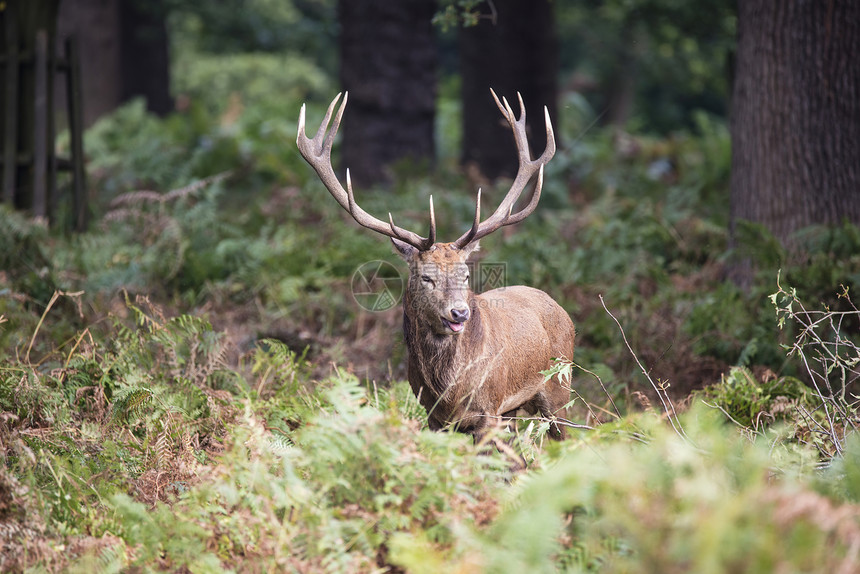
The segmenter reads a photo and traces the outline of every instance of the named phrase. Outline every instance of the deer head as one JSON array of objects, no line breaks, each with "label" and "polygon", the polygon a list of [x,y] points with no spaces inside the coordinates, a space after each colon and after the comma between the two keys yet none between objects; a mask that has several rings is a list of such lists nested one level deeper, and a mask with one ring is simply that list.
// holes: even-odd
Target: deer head
[{"label": "deer head", "polygon": [[[472,227],[452,243],[437,243],[435,214],[431,195],[429,231],[426,238],[395,225],[392,215],[384,222],[367,213],[356,203],[348,168],[346,172],[346,190],[335,175],[331,162],[331,149],[349,97],[346,92],[329,131],[329,124],[341,94],[337,95],[331,103],[317,132],[312,139],[305,135],[305,105],[301,109],[298,126],[297,144],[301,154],[315,170],[334,199],[362,226],[390,237],[397,251],[409,265],[410,272],[405,303],[407,314],[414,314],[415,319],[428,325],[439,336],[461,334],[471,314],[472,293],[469,288],[469,271],[465,261],[477,247],[480,239],[502,227],[520,222],[534,211],[539,201],[543,182],[543,167],[553,156],[556,149],[554,135],[548,111],[545,106],[546,148],[539,158],[532,161],[527,140],[525,107],[519,93],[520,116],[518,120],[505,97],[501,100],[490,90],[496,104],[512,129],[518,154],[519,168],[511,187],[495,211],[486,220],[481,221],[481,189],[477,193]],[[536,181],[528,203],[515,213],[514,206],[528,184],[536,175]]]},{"label": "deer head", "polygon": [[420,251],[404,243],[397,246],[398,250],[408,263],[410,273],[404,300],[407,314],[412,315],[417,323],[427,325],[437,336],[458,335],[463,332],[466,322],[471,318],[474,296],[470,289],[470,271],[466,262],[471,252],[479,248],[476,241],[462,248],[458,248],[450,243],[437,243],[427,250]]}]

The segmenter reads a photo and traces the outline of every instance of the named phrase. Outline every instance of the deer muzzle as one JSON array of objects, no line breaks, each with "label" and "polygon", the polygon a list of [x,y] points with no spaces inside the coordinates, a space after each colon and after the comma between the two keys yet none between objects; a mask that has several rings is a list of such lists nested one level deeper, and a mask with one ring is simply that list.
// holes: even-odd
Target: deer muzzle
[{"label": "deer muzzle", "polygon": [[466,321],[470,318],[470,310],[467,306],[462,308],[456,307],[449,309],[450,318],[442,317],[443,325],[449,329],[452,332],[456,334],[462,332]]}]

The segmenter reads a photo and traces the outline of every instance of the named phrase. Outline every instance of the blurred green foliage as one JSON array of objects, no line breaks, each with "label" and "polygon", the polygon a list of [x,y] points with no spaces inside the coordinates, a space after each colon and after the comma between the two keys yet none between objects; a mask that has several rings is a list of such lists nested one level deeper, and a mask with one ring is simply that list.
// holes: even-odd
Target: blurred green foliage
[{"label": "blurred green foliage", "polygon": [[[184,98],[188,98],[192,105],[204,106],[210,113],[223,113],[228,110],[237,115],[248,108],[261,118],[295,113],[294,104],[312,98],[323,100],[335,90],[329,77],[316,62],[299,53],[269,54],[246,53],[225,55],[197,54],[187,54],[188,58],[175,61],[173,90]],[[223,124],[229,123],[231,115],[227,115],[221,119]]]},{"label": "blurred green foliage", "polygon": [[[65,348],[37,366],[9,357],[0,366],[0,404],[5,412],[2,487],[15,493],[16,523],[32,530],[33,552],[25,559],[17,547],[3,557],[8,563],[112,571],[136,567],[189,568],[214,571],[285,566],[315,570],[356,571],[392,564],[418,571],[476,567],[486,571],[509,571],[513,564],[539,571],[663,571],[694,565],[699,570],[729,571],[742,565],[749,571],[856,566],[850,547],[855,509],[849,502],[860,490],[852,441],[827,473],[813,473],[816,453],[793,438],[808,436],[769,427],[773,419],[796,424],[792,401],[808,401],[808,391],[788,379],[757,380],[746,369],[735,370],[703,400],[727,409],[736,421],[761,430],[752,442],[698,408],[681,418],[686,438],[672,433],[656,415],[635,415],[579,434],[560,447],[532,452],[530,472],[512,476],[500,452],[479,455],[465,436],[422,430],[424,414],[404,382],[387,389],[363,389],[354,377],[339,371],[324,380],[313,380],[303,359],[278,341],[262,341],[237,368],[224,363],[224,336],[203,319],[189,316],[167,317],[144,298],[130,306],[132,322],[116,322],[102,341]],[[81,552],[57,556],[58,539],[81,541]],[[790,553],[774,541],[793,539]]]},{"label": "blurred green foliage", "polygon": [[[361,385],[355,377],[338,369],[323,379],[311,380],[306,360],[275,340],[260,341],[237,367],[225,362],[225,335],[197,316],[169,316],[145,298],[127,303],[132,321],[113,323],[109,337],[53,354],[39,365],[8,357],[0,363],[3,450],[0,477],[4,522],[27,534],[27,545],[8,544],[0,562],[6,572],[35,567],[53,571],[115,572],[132,569],[212,571],[288,569],[351,572],[398,566],[417,572],[471,570],[506,572],[512,570],[589,572],[744,571],[748,572],[854,570],[860,562],[851,545],[857,534],[860,463],[855,434],[846,442],[846,451],[824,473],[817,470],[818,453],[780,426],[757,425],[757,434],[741,435],[716,411],[699,403],[678,419],[675,432],[654,412],[637,413],[590,430],[576,430],[568,441],[533,451],[529,470],[512,471],[513,461],[500,450],[483,451],[462,434],[429,432],[423,424],[425,414],[404,382],[385,390]],[[805,400],[803,387],[756,381],[749,371],[737,369],[724,382],[726,397],[709,396],[743,416],[766,404],[790,424],[791,410],[775,410],[779,397]]]},{"label": "blurred green foliage", "polygon": [[215,54],[227,54],[261,52],[271,53],[288,51],[294,53],[315,54],[328,72],[334,72],[337,24],[336,17],[336,2],[332,0],[224,0],[217,2],[197,2],[186,0],[164,0],[171,17],[171,35],[182,49]]},{"label": "blurred green foliage", "polygon": [[[412,571],[745,572],[858,570],[860,454],[851,411],[831,425],[797,355],[785,356],[803,328],[796,315],[775,315],[771,296],[777,276],[823,313],[846,310],[837,334],[821,333],[821,342],[858,341],[846,294],[860,284],[860,229],[851,225],[803,230],[804,257],[790,257],[762,227],[740,224],[736,245],[728,245],[729,134],[713,98],[727,90],[719,70],[734,17],[722,1],[696,7],[671,0],[557,3],[568,67],[605,74],[635,41],[640,103],[627,131],[594,126],[603,108],[599,96],[565,94],[558,130],[564,145],[548,168],[541,206],[526,222],[483,239],[481,261],[506,263],[507,281],[544,288],[570,311],[578,330],[576,365],[564,364],[576,394],[570,418],[587,423],[562,444],[544,444],[547,421],[528,420],[498,437],[528,461],[522,472],[504,449],[483,450],[456,433],[431,433],[403,373],[396,314],[372,316],[359,310],[349,291],[352,274],[363,262],[382,259],[401,266],[386,240],[356,227],[294,150],[297,110],[308,99],[308,125],[316,126],[335,87],[331,33],[333,1],[177,3],[171,26],[188,34],[176,36],[175,87],[186,97],[173,115],[157,120],[135,101],[102,119],[85,135],[97,217],[90,232],[70,237],[0,208],[0,511],[3,571],[370,571],[398,567]],[[475,183],[454,166],[459,135],[457,78],[445,78],[439,96],[440,165],[432,174],[418,177],[410,164],[394,166],[395,181],[389,189],[356,189],[361,206],[379,217],[389,211],[406,227],[422,229],[432,194],[442,238],[455,237],[471,224]],[[672,431],[598,296],[615,312],[634,351],[676,401],[702,386]],[[744,289],[724,281],[728,263],[748,258],[758,271]],[[482,183],[486,204],[496,204],[508,182]],[[356,377],[360,358],[387,376]],[[811,358],[819,341],[801,339]]]},{"label": "blurred green foliage", "polygon": [[737,424],[749,428],[760,428],[771,424],[776,420],[782,421],[791,420],[796,405],[791,403],[802,403],[803,407],[811,411],[815,411],[815,402],[809,390],[797,379],[789,377],[778,378],[772,375],[760,380],[746,367],[735,367],[726,374],[718,384],[698,392],[695,396],[708,403],[712,402],[725,410],[726,414]]},{"label": "blurred green foliage", "polygon": [[[578,86],[599,112],[604,112],[620,78],[631,83],[634,102],[630,126],[635,129],[664,133],[694,127],[698,110],[724,116],[730,87],[729,79],[736,24],[734,3],[724,0],[710,0],[693,4],[677,0],[614,0],[606,2],[569,0],[553,2],[560,45],[560,73],[573,86]],[[250,72],[256,69],[276,81],[271,87],[278,88],[280,74],[292,75],[294,70],[319,68],[329,79],[337,74],[337,14],[335,0],[231,0],[215,3],[168,0],[174,65],[173,80],[176,94],[188,93],[189,86],[209,86],[215,91],[193,94],[215,102],[226,102],[222,90],[226,83],[241,86],[243,79],[252,85],[249,92],[265,89],[265,82]],[[447,0],[441,3],[433,22],[440,28],[442,76],[456,76],[457,70],[453,33],[458,26],[474,26],[480,13],[487,13],[486,0]],[[262,52],[274,57],[243,64],[239,60]],[[188,82],[188,74],[206,73],[208,83]],[[296,89],[288,80],[279,82],[288,89]],[[317,81],[309,75],[306,90]],[[208,65],[213,56],[220,57]]]},{"label": "blurred green foliage", "polygon": [[[855,226],[805,230],[799,239],[807,245],[807,260],[789,260],[777,242],[761,227],[739,224],[736,244],[729,250],[727,188],[730,160],[729,133],[721,119],[701,112],[694,115],[695,128],[662,138],[593,127],[596,110],[580,94],[567,95],[558,130],[566,143],[549,166],[540,209],[513,233],[486,237],[480,259],[506,263],[508,284],[524,283],[550,291],[569,309],[579,327],[579,354],[584,366],[603,365],[613,384],[632,391],[644,383],[622,349],[616,328],[596,302],[601,293],[627,324],[648,326],[633,336],[635,345],[673,374],[679,365],[703,356],[719,365],[764,365],[781,374],[796,375],[796,366],[787,363],[767,300],[778,269],[810,299],[833,302],[838,284],[857,285],[860,237]],[[199,305],[210,299],[243,304],[256,300],[275,317],[286,317],[326,336],[350,334],[358,319],[348,291],[352,272],[364,261],[383,259],[400,264],[384,240],[354,228],[294,150],[295,120],[301,100],[328,84],[307,82],[301,65],[280,77],[260,76],[261,87],[242,92],[242,80],[226,81],[220,96],[206,100],[212,60],[200,59],[197,72],[186,75],[190,93],[201,93],[184,109],[161,121],[146,114],[140,102],[133,102],[97,124],[86,135],[103,218],[94,232],[41,246],[48,266],[59,270],[55,288],[110,294],[126,289]],[[391,211],[402,225],[420,228],[427,224],[424,207],[434,194],[441,238],[456,236],[470,225],[472,194],[465,176],[449,168],[450,156],[431,177],[415,177],[409,165],[395,166],[396,182],[390,190],[356,189],[360,203],[378,216]],[[458,141],[456,83],[442,90],[440,141]],[[754,284],[744,290],[722,280],[726,262],[750,256],[760,272]],[[269,65],[277,55],[245,55],[235,60],[238,71]],[[705,379],[691,373],[679,390],[717,381],[720,374],[711,370]],[[491,205],[505,189],[504,180],[484,189],[484,198]],[[308,124],[315,127],[323,110],[313,99],[308,106]],[[266,83],[288,82],[270,91]],[[54,290],[44,284],[43,300]],[[663,358],[672,347],[680,354]]]},{"label": "blurred green foliage", "polygon": [[442,32],[447,32],[458,27],[469,27],[477,25],[481,16],[480,7],[486,0],[443,0],[440,4],[439,10],[433,19],[433,24],[439,27]]},{"label": "blurred green foliage", "polygon": [[562,70],[581,76],[577,81],[586,86],[596,82],[588,96],[599,110],[606,112],[612,90],[629,89],[633,98],[632,117],[628,119],[633,129],[665,133],[694,126],[694,113],[700,110],[719,115],[725,115],[730,87],[730,62],[735,39],[736,19],[734,3],[727,0],[714,0],[692,3],[681,0],[618,0],[602,1],[587,0],[556,3]]}]

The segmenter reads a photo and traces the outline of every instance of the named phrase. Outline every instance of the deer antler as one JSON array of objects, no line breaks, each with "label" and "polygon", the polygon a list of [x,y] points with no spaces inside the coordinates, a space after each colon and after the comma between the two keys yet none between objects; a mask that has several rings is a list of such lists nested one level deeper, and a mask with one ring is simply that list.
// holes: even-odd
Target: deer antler
[{"label": "deer antler", "polygon": [[[532,161],[526,134],[526,111],[521,95],[517,93],[520,109],[520,118],[516,119],[513,111],[504,97],[501,102],[495,93],[491,88],[491,93],[498,107],[510,125],[514,136],[519,158],[519,166],[517,174],[510,189],[496,211],[486,221],[480,222],[480,207],[481,193],[479,188],[477,196],[474,222],[471,229],[454,242],[455,247],[461,249],[470,243],[474,242],[504,226],[520,222],[531,214],[539,202],[543,179],[543,167],[553,156],[556,150],[556,146],[548,109],[544,106],[546,129],[546,147],[542,155],[537,160]],[[513,214],[513,207],[527,185],[537,172],[537,180],[529,202],[522,210]]]},{"label": "deer antler", "polygon": [[407,243],[421,251],[426,251],[435,243],[436,235],[435,215],[431,195],[430,202],[430,227],[428,237],[424,238],[413,232],[396,226],[389,212],[389,222],[384,222],[370,215],[356,203],[348,169],[346,173],[347,188],[344,190],[333,170],[331,163],[331,153],[333,144],[348,98],[347,92],[338,110],[330,131],[328,127],[332,114],[341,94],[337,95],[331,103],[321,124],[312,140],[305,135],[305,104],[302,105],[298,124],[297,145],[302,156],[315,170],[325,186],[338,203],[343,208],[362,226],[387,236]]}]

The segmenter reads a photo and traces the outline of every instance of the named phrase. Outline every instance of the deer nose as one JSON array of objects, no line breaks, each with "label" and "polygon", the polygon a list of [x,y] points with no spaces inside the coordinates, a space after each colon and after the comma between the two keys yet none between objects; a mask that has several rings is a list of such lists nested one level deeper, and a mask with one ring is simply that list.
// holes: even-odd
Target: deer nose
[{"label": "deer nose", "polygon": [[470,316],[470,311],[468,307],[463,308],[451,308],[451,317],[455,322],[462,323],[468,320]]}]

